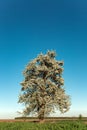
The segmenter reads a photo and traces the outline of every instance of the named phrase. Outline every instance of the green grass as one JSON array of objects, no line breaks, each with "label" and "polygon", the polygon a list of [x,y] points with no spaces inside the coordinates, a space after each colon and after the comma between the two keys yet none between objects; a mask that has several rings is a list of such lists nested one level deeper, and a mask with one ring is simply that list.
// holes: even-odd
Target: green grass
[{"label": "green grass", "polygon": [[83,123],[80,121],[58,121],[60,122],[51,123],[47,122],[47,123],[40,124],[40,123],[24,122],[1,122],[0,125],[0,130],[87,130],[87,125]]}]

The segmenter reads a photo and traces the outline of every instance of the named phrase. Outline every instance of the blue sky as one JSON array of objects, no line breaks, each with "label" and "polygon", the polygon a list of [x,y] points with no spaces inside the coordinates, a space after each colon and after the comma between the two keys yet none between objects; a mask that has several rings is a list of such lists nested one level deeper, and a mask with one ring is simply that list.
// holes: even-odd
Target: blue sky
[{"label": "blue sky", "polygon": [[[64,71],[63,75],[65,82],[66,93],[71,95],[71,101],[72,103],[70,111],[64,115],[75,116],[81,113],[87,117],[87,103],[86,105],[87,96],[86,92],[87,92],[87,54],[87,1],[78,0],[68,1],[70,0],[63,1],[53,0],[55,1],[49,0],[34,0],[30,1],[26,0],[17,0],[13,1],[9,0],[1,0],[0,3],[0,118],[14,118],[15,116],[19,116],[15,113],[23,108],[23,106],[17,103],[21,87],[19,83],[23,80],[22,72],[29,61],[36,57],[40,52],[46,53],[47,50],[56,50],[57,54],[56,59],[60,60],[64,60]],[[59,113],[58,116],[62,116]]]}]

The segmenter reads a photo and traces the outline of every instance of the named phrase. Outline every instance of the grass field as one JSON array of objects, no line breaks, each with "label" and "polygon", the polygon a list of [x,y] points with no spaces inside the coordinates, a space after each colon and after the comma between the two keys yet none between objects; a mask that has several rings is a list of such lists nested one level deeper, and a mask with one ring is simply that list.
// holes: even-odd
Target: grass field
[{"label": "grass field", "polygon": [[0,122],[0,130],[87,130],[87,124],[86,124],[82,121],[58,121],[56,122],[47,122],[40,124],[41,123],[27,122]]}]

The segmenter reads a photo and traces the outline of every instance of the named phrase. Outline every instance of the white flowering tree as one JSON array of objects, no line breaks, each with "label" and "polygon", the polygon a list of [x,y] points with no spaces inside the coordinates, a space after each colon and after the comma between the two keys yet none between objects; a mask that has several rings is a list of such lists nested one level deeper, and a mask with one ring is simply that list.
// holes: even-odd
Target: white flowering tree
[{"label": "white flowering tree", "polygon": [[62,78],[63,66],[63,61],[58,61],[55,59],[56,53],[53,51],[48,51],[47,54],[41,54],[36,57],[38,58],[36,58],[30,62],[29,63],[26,67],[23,73],[24,77],[24,81],[21,83],[22,87],[21,91],[22,91],[20,96],[19,97],[19,103],[24,103],[25,107],[23,114],[26,116],[32,113],[34,114],[35,113],[37,114],[39,119],[45,119],[43,118],[47,116],[51,113],[54,112],[54,108],[56,108],[62,113],[63,113],[69,110],[70,104],[70,98],[68,95],[67,96],[63,87],[64,83],[64,79]]}]

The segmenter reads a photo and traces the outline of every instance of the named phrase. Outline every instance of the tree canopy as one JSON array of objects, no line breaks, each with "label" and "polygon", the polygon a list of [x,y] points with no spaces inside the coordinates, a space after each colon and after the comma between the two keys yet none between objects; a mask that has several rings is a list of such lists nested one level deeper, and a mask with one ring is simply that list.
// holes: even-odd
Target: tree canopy
[{"label": "tree canopy", "polygon": [[48,51],[45,55],[41,53],[33,60],[28,64],[23,72],[24,77],[24,81],[21,82],[22,87],[21,90],[22,91],[20,96],[19,97],[19,103],[24,103],[25,107],[23,114],[27,116],[28,115],[31,113],[34,114],[36,113],[38,116],[38,118],[42,119],[47,116],[51,113],[54,112],[54,108],[56,108],[62,113],[63,113],[69,110],[70,106],[70,96],[68,95],[66,95],[65,90],[63,87],[64,85],[64,80],[62,77],[63,68],[64,62],[62,61],[58,61],[55,59],[56,55],[55,51]]}]

